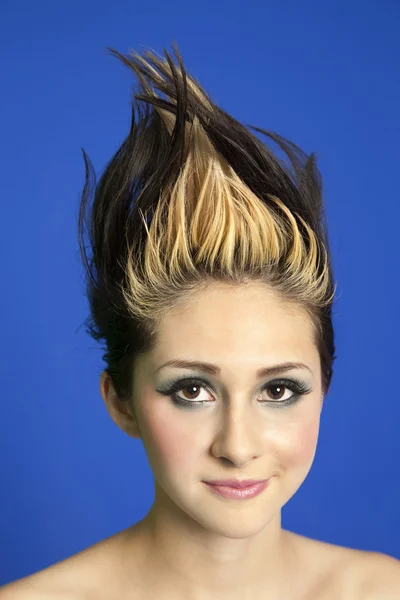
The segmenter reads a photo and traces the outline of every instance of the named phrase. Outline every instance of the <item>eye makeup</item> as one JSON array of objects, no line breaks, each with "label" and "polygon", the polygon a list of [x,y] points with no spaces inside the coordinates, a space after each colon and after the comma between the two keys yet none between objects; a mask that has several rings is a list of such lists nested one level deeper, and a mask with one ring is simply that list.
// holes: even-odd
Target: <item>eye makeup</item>
[{"label": "eye makeup", "polygon": [[[189,409],[198,408],[212,403],[214,401],[204,401],[186,400],[176,394],[186,388],[194,387],[203,388],[210,392],[213,395],[212,387],[208,381],[200,377],[188,377],[168,380],[162,387],[155,391],[165,396],[170,396],[172,400],[176,405],[189,408]],[[292,392],[292,396],[283,400],[266,400],[259,403],[276,408],[283,408],[294,404],[303,396],[312,392],[312,388],[308,386],[306,382],[295,379],[288,379],[275,379],[267,383],[260,389],[258,395],[267,389],[276,387],[280,388],[284,387]]]}]

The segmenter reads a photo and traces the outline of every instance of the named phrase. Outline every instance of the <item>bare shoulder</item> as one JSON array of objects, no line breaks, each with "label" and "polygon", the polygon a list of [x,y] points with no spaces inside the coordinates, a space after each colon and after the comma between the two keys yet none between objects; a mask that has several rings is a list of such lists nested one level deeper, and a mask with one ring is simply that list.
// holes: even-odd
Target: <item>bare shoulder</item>
[{"label": "bare shoulder", "polygon": [[377,552],[364,552],[361,559],[361,563],[359,567],[361,581],[360,600],[398,600],[400,597],[400,560],[391,556]]},{"label": "bare shoulder", "polygon": [[0,588],[0,600],[77,600],[77,596],[71,591],[71,587],[63,585],[69,572],[68,580],[73,581],[74,572],[72,568],[75,556],[55,564],[54,564],[42,570],[12,582]]},{"label": "bare shoulder", "polygon": [[[314,582],[311,597],[326,598],[354,598],[354,600],[400,600],[400,561],[388,555],[376,552],[360,550],[320,541],[295,534],[291,534],[298,555],[305,557],[301,569],[308,573],[308,581]],[[305,564],[311,565],[305,569]]]},{"label": "bare shoulder", "polygon": [[77,600],[76,595],[72,595],[71,593],[61,589],[59,586],[50,586],[46,584],[46,578],[43,577],[44,571],[23,578],[19,580],[10,583],[0,588],[0,600]]},{"label": "bare shoulder", "polygon": [[69,559],[53,565],[38,572],[20,579],[12,582],[0,588],[0,600],[78,600],[79,596],[75,593],[70,585],[65,585],[67,573],[69,573],[68,579],[70,583],[74,580],[74,571],[71,566]]},{"label": "bare shoulder", "polygon": [[117,552],[121,544],[123,537],[122,532],[97,543],[61,561],[33,574],[3,586],[0,590],[0,600],[88,600],[94,597],[102,598],[102,589],[105,583],[110,580],[110,573],[114,573],[117,579],[119,565],[113,557],[119,556]]},{"label": "bare shoulder", "polygon": [[76,596],[59,589],[51,590],[44,586],[33,583],[31,579],[32,575],[4,586],[0,589],[0,600],[77,600]]}]

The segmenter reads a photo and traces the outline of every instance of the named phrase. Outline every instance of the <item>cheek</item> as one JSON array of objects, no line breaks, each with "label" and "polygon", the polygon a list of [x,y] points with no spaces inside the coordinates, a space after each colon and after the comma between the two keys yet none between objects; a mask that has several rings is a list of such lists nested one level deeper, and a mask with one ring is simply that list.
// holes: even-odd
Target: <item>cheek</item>
[{"label": "cheek", "polygon": [[303,468],[312,464],[317,446],[320,420],[318,415],[307,415],[309,417],[293,422],[290,427],[285,428],[285,434],[279,439],[279,446],[280,460],[284,467],[290,469]]},{"label": "cheek", "polygon": [[171,408],[164,407],[157,411],[148,409],[142,416],[143,424],[143,431],[142,440],[145,447],[149,460],[153,467],[163,471],[175,471],[182,472],[193,466],[196,462],[195,457],[196,449],[193,437],[193,433],[188,426],[187,420],[175,411],[171,414]]}]

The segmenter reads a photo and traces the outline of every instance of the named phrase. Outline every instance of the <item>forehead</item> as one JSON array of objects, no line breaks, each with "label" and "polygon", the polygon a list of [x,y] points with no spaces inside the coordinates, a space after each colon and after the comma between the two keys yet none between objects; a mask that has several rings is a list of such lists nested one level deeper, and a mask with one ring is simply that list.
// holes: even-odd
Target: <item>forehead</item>
[{"label": "forehead", "polygon": [[307,354],[310,360],[318,360],[318,354],[314,339],[314,326],[306,310],[301,306],[284,302],[263,283],[253,283],[235,287],[218,283],[194,295],[189,301],[169,312],[158,328],[157,344],[152,353],[154,362],[158,364],[172,358],[188,358],[213,362],[212,358],[221,365],[228,364],[232,367],[238,360],[242,366],[246,362],[264,365],[265,361],[270,356],[274,363],[277,359],[288,360],[300,360]]}]

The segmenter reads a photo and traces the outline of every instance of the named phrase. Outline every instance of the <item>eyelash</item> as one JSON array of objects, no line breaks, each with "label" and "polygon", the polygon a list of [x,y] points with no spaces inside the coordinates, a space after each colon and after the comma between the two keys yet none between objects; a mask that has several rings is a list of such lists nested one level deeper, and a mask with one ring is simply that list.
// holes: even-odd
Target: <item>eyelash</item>
[{"label": "eyelash", "polygon": [[[192,386],[203,387],[209,391],[211,385],[203,379],[190,377],[181,379],[175,381],[171,380],[167,382],[164,388],[156,391],[163,395],[171,397],[174,403],[181,406],[192,408],[202,406],[210,403],[207,401],[193,401],[185,400],[177,396],[177,392],[181,391],[186,388]],[[291,397],[283,401],[277,400],[264,401],[260,404],[272,405],[276,408],[280,408],[291,405],[298,401],[301,396],[309,393],[313,390],[307,386],[305,382],[294,380],[278,379],[270,382],[261,388],[260,393],[270,387],[281,386],[286,388],[294,393]]]}]

